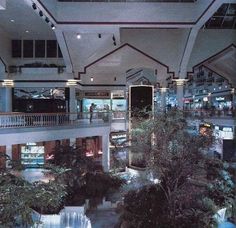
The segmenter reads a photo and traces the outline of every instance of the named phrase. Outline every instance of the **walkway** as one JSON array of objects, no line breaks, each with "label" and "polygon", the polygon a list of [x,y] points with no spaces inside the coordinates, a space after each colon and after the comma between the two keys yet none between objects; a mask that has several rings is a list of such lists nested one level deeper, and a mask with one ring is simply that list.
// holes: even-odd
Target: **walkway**
[{"label": "walkway", "polygon": [[117,213],[116,213],[115,209],[111,209],[107,210],[99,210],[91,211],[87,213],[86,212],[87,217],[91,220],[92,226],[92,228],[115,228],[118,223],[119,218],[119,214]]}]

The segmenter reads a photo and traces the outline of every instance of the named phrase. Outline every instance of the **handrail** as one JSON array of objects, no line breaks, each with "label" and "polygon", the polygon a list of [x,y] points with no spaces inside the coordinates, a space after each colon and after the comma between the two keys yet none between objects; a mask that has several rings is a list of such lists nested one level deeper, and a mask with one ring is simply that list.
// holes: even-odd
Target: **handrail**
[{"label": "handrail", "polygon": [[[91,124],[95,123],[100,125],[109,124],[113,121],[120,120],[125,121],[128,116],[129,111],[105,111],[103,112],[93,112],[92,117],[92,121],[90,118],[92,114],[88,112],[70,113],[26,113],[16,112],[10,113],[8,112],[4,113],[0,113],[0,128],[11,128],[34,127],[56,126],[67,125],[80,125]],[[208,119],[213,118],[234,118],[236,113],[232,110],[222,111],[215,111],[209,110],[209,111],[197,109],[195,110],[184,110],[183,115],[187,118],[204,118]]]},{"label": "handrail", "polygon": [[36,127],[54,126],[71,125],[79,125],[92,124],[94,123],[102,125],[108,124],[111,120],[111,116],[110,112],[94,112],[92,115],[92,119],[90,119],[91,114],[87,112],[83,112],[81,113],[4,113],[6,114],[2,113],[0,115],[0,128],[13,128]]}]

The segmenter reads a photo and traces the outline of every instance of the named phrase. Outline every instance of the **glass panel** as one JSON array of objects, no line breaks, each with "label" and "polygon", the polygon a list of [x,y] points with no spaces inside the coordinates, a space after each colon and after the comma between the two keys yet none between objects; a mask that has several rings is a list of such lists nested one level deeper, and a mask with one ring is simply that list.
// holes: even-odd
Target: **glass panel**
[{"label": "glass panel", "polygon": [[23,57],[26,58],[33,58],[33,40],[24,40],[23,43]]},{"label": "glass panel", "polygon": [[55,40],[47,40],[47,57],[50,58],[56,58],[57,56],[57,41]]},{"label": "glass panel", "polygon": [[15,58],[19,58],[23,55],[21,55],[22,50],[21,45],[21,40],[12,40],[12,57]]},{"label": "glass panel", "polygon": [[44,58],[45,56],[45,40],[36,40],[35,43],[35,57],[38,58]]}]

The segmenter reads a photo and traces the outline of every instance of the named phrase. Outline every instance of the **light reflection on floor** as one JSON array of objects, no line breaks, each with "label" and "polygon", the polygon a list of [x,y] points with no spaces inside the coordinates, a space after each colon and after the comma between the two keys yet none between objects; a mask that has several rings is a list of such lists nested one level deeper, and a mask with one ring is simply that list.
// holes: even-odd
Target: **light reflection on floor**
[{"label": "light reflection on floor", "polygon": [[53,176],[49,174],[45,173],[43,173],[47,170],[40,168],[27,168],[27,169],[20,171],[14,171],[14,175],[18,176],[22,176],[24,179],[32,183],[32,182],[39,181],[46,182],[46,183],[50,181],[48,180],[53,180]]}]

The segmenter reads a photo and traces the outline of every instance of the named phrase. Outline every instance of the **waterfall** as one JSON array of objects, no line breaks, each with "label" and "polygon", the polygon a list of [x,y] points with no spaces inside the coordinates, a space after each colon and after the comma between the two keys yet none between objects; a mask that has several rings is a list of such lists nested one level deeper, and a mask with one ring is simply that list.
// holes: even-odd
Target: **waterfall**
[{"label": "waterfall", "polygon": [[61,212],[60,215],[60,227],[63,228],[92,228],[90,220],[84,215],[80,213],[76,212]]},{"label": "waterfall", "polygon": [[40,220],[41,224],[39,224],[38,228],[92,228],[90,220],[87,217],[87,216],[79,212],[66,212],[62,211],[59,215],[42,215]]}]

